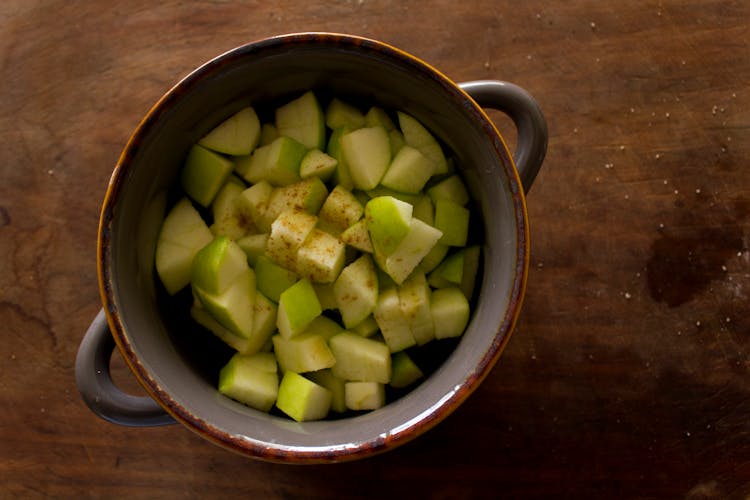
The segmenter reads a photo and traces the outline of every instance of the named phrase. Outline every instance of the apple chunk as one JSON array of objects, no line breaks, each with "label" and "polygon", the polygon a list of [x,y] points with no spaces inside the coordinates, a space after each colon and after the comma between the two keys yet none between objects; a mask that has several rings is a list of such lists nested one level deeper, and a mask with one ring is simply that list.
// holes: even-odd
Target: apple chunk
[{"label": "apple chunk", "polygon": [[277,398],[279,385],[276,363],[271,353],[261,353],[250,355],[238,354],[234,355],[226,365],[221,369],[219,377],[219,392],[260,411],[269,412]]},{"label": "apple chunk", "polygon": [[330,409],[332,397],[331,391],[295,372],[287,371],[280,382],[276,404],[277,408],[298,422],[322,419],[327,415]]},{"label": "apple chunk", "polygon": [[233,241],[225,236],[218,236],[210,243],[201,249],[194,258],[191,271],[191,284],[210,294],[219,294],[225,291],[236,279],[238,275],[248,268],[247,257],[240,247]]},{"label": "apple chunk", "polygon": [[435,331],[435,337],[439,339],[451,337],[457,337],[462,335],[469,321],[470,311],[468,300],[459,287],[449,287],[435,290],[431,296],[431,310]]},{"label": "apple chunk", "polygon": [[275,114],[275,124],[279,135],[289,137],[304,145],[306,149],[322,149],[325,144],[325,115],[313,91],[308,91],[301,96],[276,109]]},{"label": "apple chunk", "polygon": [[390,142],[387,131],[380,126],[361,128],[341,136],[341,148],[355,188],[366,190],[371,189],[378,185],[390,164],[391,158]]},{"label": "apple chunk", "polygon": [[322,314],[322,309],[317,297],[315,290],[307,279],[302,279],[281,293],[279,301],[277,322],[277,326],[282,337],[286,338],[290,338],[303,332],[305,329],[314,319]]},{"label": "apple chunk", "polygon": [[346,331],[332,337],[329,341],[329,345],[337,361],[331,369],[334,375],[345,380],[354,381],[370,381],[385,384],[389,382],[391,377],[391,354],[386,344],[372,339],[362,337],[353,333]]},{"label": "apple chunk", "polygon": [[198,212],[187,198],[182,198],[168,213],[161,227],[156,245],[155,262],[156,269],[160,279],[169,294],[173,295],[190,283],[191,269],[193,261],[196,255],[202,248],[213,240],[212,234]]},{"label": "apple chunk", "polygon": [[209,206],[231,173],[234,167],[232,161],[220,155],[197,144],[190,149],[181,173],[181,184],[186,194],[192,199],[204,207]]},{"label": "apple chunk", "polygon": [[331,283],[335,281],[344,266],[346,245],[338,238],[326,232],[314,228],[297,252],[296,271],[302,277],[320,283]]},{"label": "apple chunk", "polygon": [[365,207],[365,218],[374,252],[386,256],[392,253],[410,231],[410,225],[412,218],[413,206],[392,196],[378,196],[368,201]]},{"label": "apple chunk", "polygon": [[369,254],[363,254],[342,270],[334,284],[334,295],[345,327],[350,328],[356,326],[373,312],[377,303],[378,293],[378,282],[375,267]]},{"label": "apple chunk", "polygon": [[252,107],[246,107],[231,116],[200,139],[198,143],[203,146],[218,152],[236,156],[249,154],[258,144],[260,137],[260,122],[256,113]]}]

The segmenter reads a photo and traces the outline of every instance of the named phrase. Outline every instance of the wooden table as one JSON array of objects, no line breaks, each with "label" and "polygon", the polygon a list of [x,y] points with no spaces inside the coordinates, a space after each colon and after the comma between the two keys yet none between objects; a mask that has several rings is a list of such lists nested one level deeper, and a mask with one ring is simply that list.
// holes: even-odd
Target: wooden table
[{"label": "wooden table", "polygon": [[[0,497],[306,497],[414,495],[429,497],[745,498],[750,492],[750,125],[750,2],[725,0],[604,2],[579,0],[564,2],[423,1],[253,2],[89,2],[6,0],[0,6],[0,394]],[[447,420],[412,443],[365,461],[329,466],[286,466],[249,460],[216,447],[178,425],[151,429],[122,428],[99,419],[81,402],[74,381],[74,357],[82,335],[100,307],[95,262],[95,243],[100,204],[115,161],[141,116],[176,81],[200,63],[237,45],[270,35],[310,29],[356,33],[392,43],[437,66],[455,81],[491,78],[513,81],[538,98],[550,125],[548,158],[528,198],[533,253],[526,300],[518,327],[503,357],[477,392]],[[140,392],[119,356],[112,360],[117,381],[133,392]],[[493,114],[512,145],[515,136],[506,118]]]}]

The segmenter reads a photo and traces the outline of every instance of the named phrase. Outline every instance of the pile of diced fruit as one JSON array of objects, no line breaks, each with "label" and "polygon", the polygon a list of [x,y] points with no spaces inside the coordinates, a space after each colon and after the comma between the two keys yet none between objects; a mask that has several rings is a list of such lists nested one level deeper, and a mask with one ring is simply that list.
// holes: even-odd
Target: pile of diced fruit
[{"label": "pile of diced fruit", "polygon": [[478,268],[480,246],[468,243],[470,215],[468,191],[435,137],[412,115],[375,106],[366,111],[335,97],[323,106],[311,90],[277,108],[262,123],[253,107],[244,108],[214,128],[189,150],[180,175],[181,199],[169,210],[159,234],[155,258],[157,274],[171,296],[189,286],[192,292],[192,318],[237,351],[219,373],[218,391],[253,408],[269,412],[274,406],[296,421],[323,419],[330,413],[376,409],[386,404],[386,387],[404,389],[425,376],[408,352],[432,341],[461,336],[469,321],[471,297]]}]

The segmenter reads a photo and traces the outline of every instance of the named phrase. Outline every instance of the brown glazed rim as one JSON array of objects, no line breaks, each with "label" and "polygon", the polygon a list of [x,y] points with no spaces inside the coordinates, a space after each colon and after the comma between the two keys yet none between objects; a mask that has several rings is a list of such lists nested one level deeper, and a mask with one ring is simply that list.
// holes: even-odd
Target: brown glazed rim
[{"label": "brown glazed rim", "polygon": [[[147,393],[178,421],[207,440],[240,454],[272,462],[295,463],[326,463],[348,461],[378,454],[410,441],[435,426],[463,403],[489,373],[507,344],[519,315],[526,286],[529,260],[529,239],[528,218],[525,199],[519,176],[507,147],[496,127],[481,107],[462,89],[434,67],[410,54],[383,42],[348,34],[310,32],[275,36],[237,47],[209,61],[191,72],[161,97],[140,122],[121,154],[113,171],[102,206],[97,243],[97,267],[101,297],[109,326],[115,341],[127,364]],[[427,78],[442,88],[479,120],[486,135],[501,158],[513,200],[517,234],[516,265],[507,309],[493,339],[475,369],[435,411],[423,414],[411,424],[384,438],[376,436],[347,447],[334,446],[296,449],[282,446],[265,445],[229,434],[193,414],[179,404],[159,386],[138,358],[131,345],[117,307],[112,280],[110,240],[114,214],[131,162],[144,139],[157,124],[161,116],[177,102],[183,94],[204,79],[222,71],[236,60],[253,53],[262,54],[265,49],[281,46],[306,46],[318,44],[353,46],[366,53],[394,60]]]}]

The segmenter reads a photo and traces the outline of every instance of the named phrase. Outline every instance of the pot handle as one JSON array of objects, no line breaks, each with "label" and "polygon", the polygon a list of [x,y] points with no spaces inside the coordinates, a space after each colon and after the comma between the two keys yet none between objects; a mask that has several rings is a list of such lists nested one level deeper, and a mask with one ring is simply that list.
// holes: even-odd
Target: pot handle
[{"label": "pot handle", "polygon": [[481,106],[498,110],[508,115],[514,123],[518,132],[517,148],[513,156],[525,193],[528,193],[546,155],[548,136],[547,124],[543,114],[536,100],[524,89],[514,84],[506,82],[493,80],[477,80],[458,84],[468,94]]},{"label": "pot handle", "polygon": [[174,419],[152,398],[135,396],[126,393],[117,387],[112,380],[110,370],[110,359],[115,347],[115,343],[108,326],[103,308],[97,315],[86,332],[77,352],[75,367],[77,386],[84,401],[93,412],[109,422],[132,427],[149,427],[175,423]]}]

